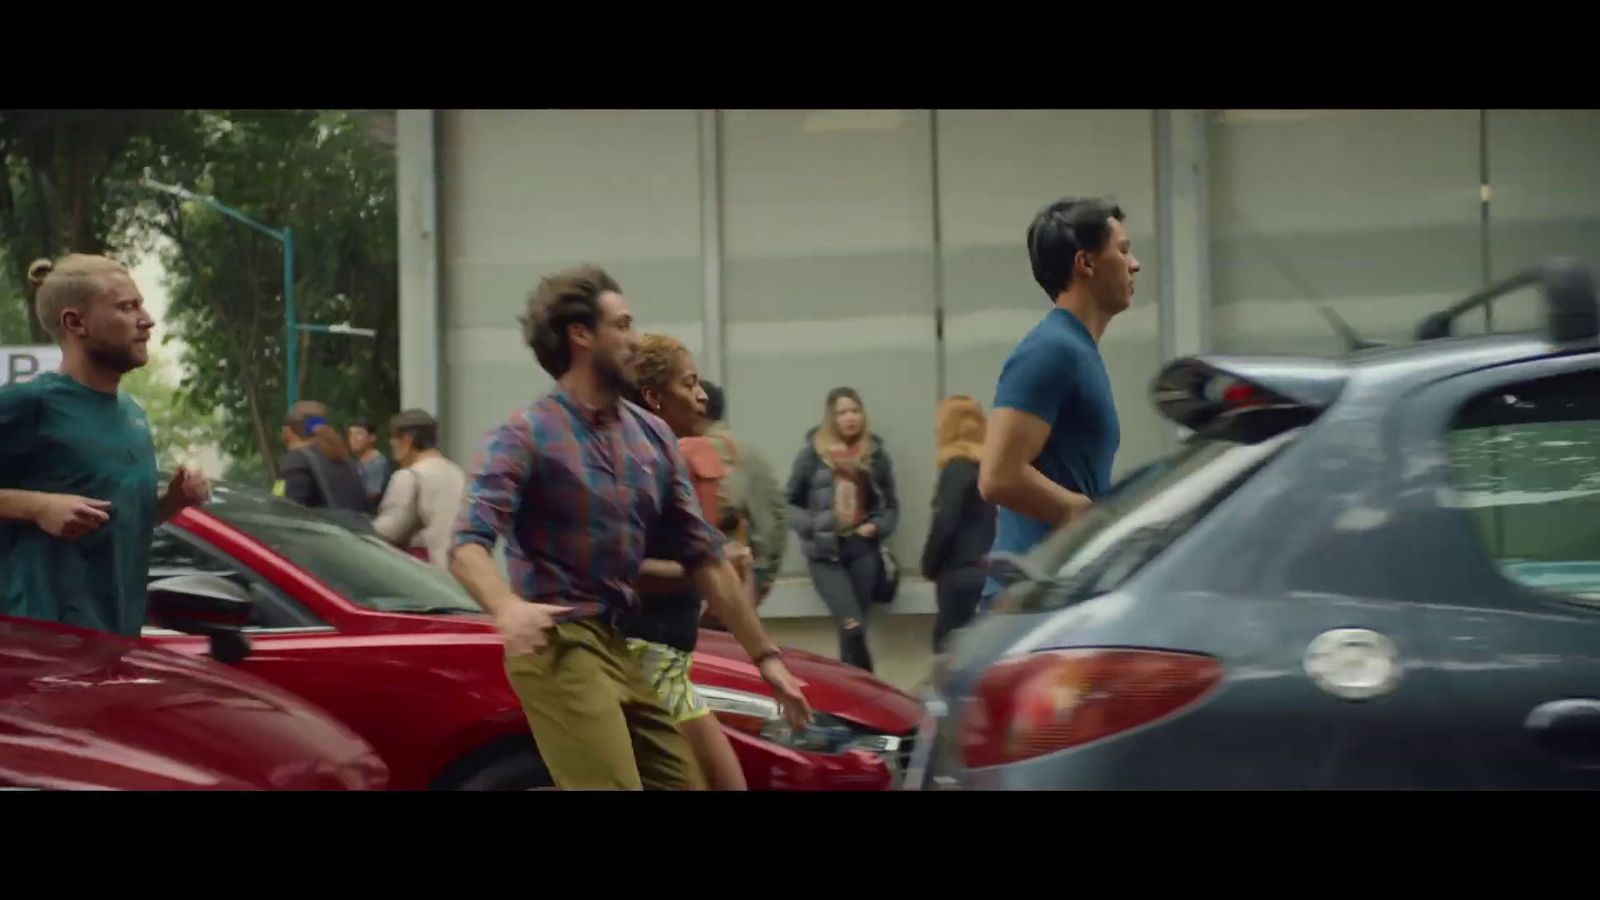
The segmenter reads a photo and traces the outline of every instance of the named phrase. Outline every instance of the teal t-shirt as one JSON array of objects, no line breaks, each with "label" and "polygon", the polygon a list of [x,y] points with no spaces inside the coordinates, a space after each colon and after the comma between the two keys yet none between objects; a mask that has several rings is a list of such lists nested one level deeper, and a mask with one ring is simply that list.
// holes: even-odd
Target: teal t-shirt
[{"label": "teal t-shirt", "polygon": [[45,373],[25,382],[0,386],[0,488],[69,494],[110,501],[109,520],[93,532],[71,541],[52,537],[31,522],[0,522],[0,614],[61,622],[132,637],[138,635],[143,622],[158,489],[154,448],[146,414],[130,396],[94,390],[61,373]]}]

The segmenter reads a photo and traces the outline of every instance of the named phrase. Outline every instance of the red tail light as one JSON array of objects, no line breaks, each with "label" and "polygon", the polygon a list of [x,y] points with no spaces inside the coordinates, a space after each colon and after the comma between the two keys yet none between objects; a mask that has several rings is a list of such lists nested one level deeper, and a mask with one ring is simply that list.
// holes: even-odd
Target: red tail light
[{"label": "red tail light", "polygon": [[1199,700],[1220,681],[1224,669],[1216,659],[1202,655],[1154,650],[1085,648],[1034,653],[1004,661],[987,670],[961,714],[960,743],[966,766],[976,768],[1026,760],[1114,735],[1169,715]]},{"label": "red tail light", "polygon": [[1223,392],[1223,402],[1226,407],[1233,409],[1265,404],[1266,396],[1252,384],[1238,382],[1227,387]]}]

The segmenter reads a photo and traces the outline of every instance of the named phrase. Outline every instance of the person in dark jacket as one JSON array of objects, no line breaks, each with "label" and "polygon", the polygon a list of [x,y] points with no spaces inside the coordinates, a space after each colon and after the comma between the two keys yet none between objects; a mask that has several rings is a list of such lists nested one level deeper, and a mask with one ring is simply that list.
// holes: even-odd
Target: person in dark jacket
[{"label": "person in dark jacket", "polygon": [[794,463],[787,489],[790,527],[799,537],[815,588],[839,626],[840,660],[871,672],[873,667],[865,631],[866,615],[883,572],[879,544],[893,533],[898,521],[898,503],[891,461],[880,438],[870,432],[861,399],[855,390],[840,386],[827,394],[822,425],[810,430]]},{"label": "person in dark jacket", "polygon": [[981,405],[971,397],[956,394],[943,400],[936,415],[937,464],[940,474],[934,502],[934,515],[920,561],[923,576],[936,584],[937,613],[933,634],[934,653],[940,652],[948,635],[972,620],[986,579],[985,559],[994,539],[996,516],[994,507],[982,499],[978,487],[978,466],[985,435],[985,418]]},{"label": "person in dark jacket", "polygon": [[366,487],[360,471],[342,437],[328,420],[328,410],[323,404],[308,400],[295,403],[282,428],[282,440],[288,449],[279,464],[282,496],[308,507],[364,514],[370,511]]}]

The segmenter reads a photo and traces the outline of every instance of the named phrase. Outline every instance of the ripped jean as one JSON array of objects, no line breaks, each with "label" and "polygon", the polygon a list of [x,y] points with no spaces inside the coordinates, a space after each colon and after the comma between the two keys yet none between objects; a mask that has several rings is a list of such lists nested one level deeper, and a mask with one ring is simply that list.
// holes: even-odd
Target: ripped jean
[{"label": "ripped jean", "polygon": [[872,598],[882,573],[877,541],[853,535],[840,539],[840,558],[837,562],[813,559],[808,561],[813,586],[827,606],[839,629],[840,658],[844,663],[872,672],[873,666],[866,635],[866,615],[873,603]]}]

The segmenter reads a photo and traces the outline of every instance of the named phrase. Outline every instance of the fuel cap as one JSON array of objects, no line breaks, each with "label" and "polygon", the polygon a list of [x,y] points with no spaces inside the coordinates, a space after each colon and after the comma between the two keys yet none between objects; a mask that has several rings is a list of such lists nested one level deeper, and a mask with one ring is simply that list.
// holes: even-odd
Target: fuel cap
[{"label": "fuel cap", "polygon": [[1393,691],[1399,683],[1402,672],[1397,648],[1392,640],[1378,632],[1361,628],[1341,628],[1320,633],[1307,647],[1303,664],[1308,677],[1323,691],[1345,700],[1365,700],[1385,695]]}]

